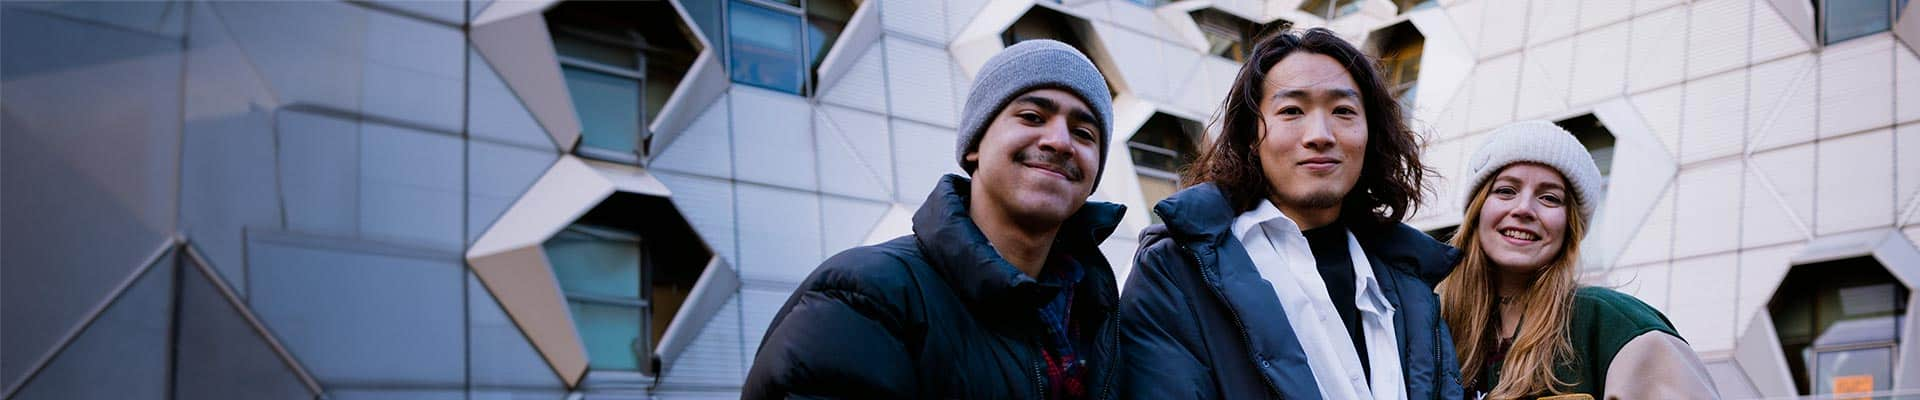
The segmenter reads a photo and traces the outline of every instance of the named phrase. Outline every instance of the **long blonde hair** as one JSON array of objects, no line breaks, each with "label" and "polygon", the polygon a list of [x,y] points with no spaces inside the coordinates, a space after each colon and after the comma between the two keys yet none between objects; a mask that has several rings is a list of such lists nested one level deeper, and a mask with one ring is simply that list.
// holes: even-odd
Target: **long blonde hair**
[{"label": "long blonde hair", "polygon": [[[1508,399],[1547,393],[1559,394],[1574,383],[1562,381],[1554,374],[1556,367],[1574,360],[1567,326],[1572,313],[1579,245],[1587,225],[1578,212],[1568,212],[1562,249],[1558,256],[1538,271],[1525,292],[1514,299],[1524,306],[1519,334],[1504,358],[1501,375],[1487,399]],[[1490,179],[1476,190],[1463,221],[1449,244],[1464,251],[1464,259],[1437,288],[1444,320],[1450,326],[1465,386],[1472,387],[1484,372],[1484,359],[1496,351],[1498,326],[1488,318],[1496,303],[1495,268],[1478,241],[1479,215],[1495,181]],[[1564,207],[1569,211],[1578,210],[1582,199],[1569,195]]]}]

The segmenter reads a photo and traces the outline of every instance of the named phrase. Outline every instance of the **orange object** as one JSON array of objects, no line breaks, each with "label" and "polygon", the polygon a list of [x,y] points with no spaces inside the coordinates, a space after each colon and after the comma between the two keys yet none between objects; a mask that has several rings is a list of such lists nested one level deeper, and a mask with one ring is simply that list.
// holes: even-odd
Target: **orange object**
[{"label": "orange object", "polygon": [[[1871,393],[1874,388],[1874,379],[1872,375],[1851,375],[1847,376],[1840,376],[1832,378],[1831,386],[1833,394],[1862,394]],[[1863,399],[1867,397],[1838,397],[1841,399]]]}]

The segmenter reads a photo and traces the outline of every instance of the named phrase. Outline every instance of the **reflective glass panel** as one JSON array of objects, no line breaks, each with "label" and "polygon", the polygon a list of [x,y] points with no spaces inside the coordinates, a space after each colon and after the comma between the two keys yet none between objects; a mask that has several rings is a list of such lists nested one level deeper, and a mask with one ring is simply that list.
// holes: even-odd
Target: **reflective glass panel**
[{"label": "reflective glass panel", "polygon": [[641,349],[640,337],[645,321],[642,317],[644,313],[642,307],[569,300],[568,306],[587,352],[590,369],[633,371],[639,370],[641,355],[650,351]]},{"label": "reflective glass panel", "polygon": [[1891,26],[1893,5],[1892,1],[1855,0],[1842,0],[1838,1],[1826,1],[1824,5],[1824,43],[1831,44],[1888,30]]},{"label": "reflective glass panel", "polygon": [[730,68],[733,81],[750,85],[797,94],[802,94],[805,70],[800,43],[801,21],[800,16],[741,1],[733,1],[728,6],[730,41]]},{"label": "reflective glass panel", "polygon": [[641,90],[639,80],[604,73],[573,66],[563,66],[562,71],[581,124],[581,145],[623,153],[634,153],[641,133]]}]

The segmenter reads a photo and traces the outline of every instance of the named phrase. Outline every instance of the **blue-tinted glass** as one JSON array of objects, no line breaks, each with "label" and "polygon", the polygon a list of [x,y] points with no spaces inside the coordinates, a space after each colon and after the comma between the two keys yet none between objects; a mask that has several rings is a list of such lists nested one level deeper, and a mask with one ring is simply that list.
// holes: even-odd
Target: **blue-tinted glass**
[{"label": "blue-tinted glass", "polygon": [[1824,31],[1826,44],[1831,44],[1888,30],[1892,21],[1892,3],[1887,1],[1857,0],[1825,1],[1825,11]]},{"label": "blue-tinted glass", "polygon": [[640,299],[641,252],[637,241],[598,236],[574,230],[570,230],[557,235],[545,244],[546,251],[563,291],[569,296],[587,296],[603,298]]},{"label": "blue-tinted glass", "polygon": [[806,32],[809,48],[809,70],[817,68],[826,55],[844,27],[843,23],[835,21],[820,19],[809,19]]},{"label": "blue-tinted glass", "polygon": [[643,309],[636,306],[616,305],[577,301],[569,301],[569,308],[588,355],[590,368],[598,370],[618,370],[633,371],[639,369],[639,355],[647,351],[637,351],[637,342],[644,325]]},{"label": "blue-tinted glass", "polygon": [[581,123],[582,134],[580,145],[624,153],[633,153],[640,136],[641,118],[640,84],[637,80],[569,66],[564,66],[563,71],[569,92]]},{"label": "blue-tinted glass", "polygon": [[802,93],[805,71],[800,43],[800,17],[744,2],[734,1],[728,6],[731,56],[730,68],[733,81],[796,94]]},{"label": "blue-tinted glass", "polygon": [[1166,4],[1170,2],[1169,0],[1128,0],[1128,1],[1137,5],[1150,8],[1155,7]]}]

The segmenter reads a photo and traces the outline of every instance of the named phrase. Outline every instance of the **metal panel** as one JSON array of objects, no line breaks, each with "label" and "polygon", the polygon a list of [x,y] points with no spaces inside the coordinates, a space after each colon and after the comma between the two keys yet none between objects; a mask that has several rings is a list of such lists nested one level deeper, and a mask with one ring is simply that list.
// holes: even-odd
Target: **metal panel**
[{"label": "metal panel", "polygon": [[194,399],[231,398],[288,399],[313,397],[318,394],[302,374],[292,368],[282,352],[254,320],[241,313],[242,305],[235,303],[238,299],[226,296],[214,282],[190,261],[182,262],[178,311],[179,335],[175,344],[177,356],[173,397]]},{"label": "metal panel", "polygon": [[464,384],[463,275],[457,254],[394,247],[377,243],[270,234],[254,234],[249,236],[250,281],[255,290],[249,301],[264,323],[275,328],[289,350],[309,367],[321,382],[332,385],[434,386]]},{"label": "metal panel", "polygon": [[8,383],[25,384],[7,398],[35,399],[44,398],[79,399],[164,399],[169,382],[169,343],[173,312],[172,308],[175,258],[168,252],[166,256],[155,259],[151,267],[136,269],[141,273],[98,314],[88,315],[93,319],[47,363],[32,373],[30,381]]}]

